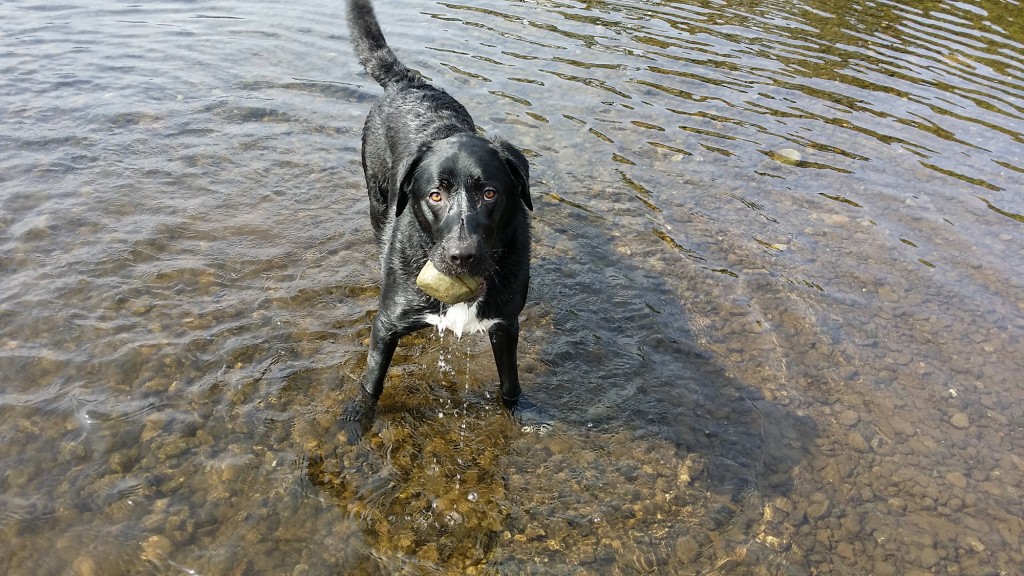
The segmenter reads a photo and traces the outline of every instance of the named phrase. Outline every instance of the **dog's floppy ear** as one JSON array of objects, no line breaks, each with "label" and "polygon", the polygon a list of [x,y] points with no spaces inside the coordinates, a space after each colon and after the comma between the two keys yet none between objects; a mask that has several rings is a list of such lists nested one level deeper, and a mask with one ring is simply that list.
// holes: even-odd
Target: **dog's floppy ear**
[{"label": "dog's floppy ear", "polygon": [[526,157],[514,146],[510,143],[500,138],[496,137],[492,139],[492,143],[499,152],[515,181],[518,187],[520,198],[528,209],[532,212],[533,208],[530,192],[529,177],[529,166]]},{"label": "dog's floppy ear", "polygon": [[392,188],[391,192],[395,197],[395,217],[397,218],[404,210],[408,203],[413,177],[430,146],[424,145],[418,149],[416,153],[406,160],[401,163],[396,171],[392,175]]}]

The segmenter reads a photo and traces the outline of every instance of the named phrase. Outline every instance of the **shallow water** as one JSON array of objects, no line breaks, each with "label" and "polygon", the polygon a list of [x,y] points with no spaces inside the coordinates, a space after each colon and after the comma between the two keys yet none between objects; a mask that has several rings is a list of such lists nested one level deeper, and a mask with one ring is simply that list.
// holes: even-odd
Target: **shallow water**
[{"label": "shallow water", "polygon": [[528,151],[533,172],[534,279],[519,352],[525,390],[557,419],[551,429],[521,429],[497,408],[494,367],[485,340],[421,333],[402,341],[373,431],[359,448],[342,447],[334,421],[362,369],[379,276],[359,164],[359,127],[378,90],[351,56],[341,3],[198,2],[135,5],[104,2],[0,5],[0,475],[0,572],[7,574],[304,574],[375,573],[624,574],[1017,574],[1024,563],[1024,278],[1024,32],[1018,1],[921,2],[569,2],[377,3],[383,27],[401,58],[463,101],[483,130],[506,137]]}]

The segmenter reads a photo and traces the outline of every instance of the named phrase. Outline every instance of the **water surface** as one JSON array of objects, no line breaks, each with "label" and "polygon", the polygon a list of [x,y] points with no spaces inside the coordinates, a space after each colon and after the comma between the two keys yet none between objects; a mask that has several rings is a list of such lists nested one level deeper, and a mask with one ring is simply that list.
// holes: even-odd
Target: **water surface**
[{"label": "water surface", "polygon": [[0,572],[12,574],[609,574],[1015,574],[1024,563],[1024,354],[1024,35],[1018,2],[839,1],[796,2],[682,1],[376,3],[386,34],[402,59],[464,102],[482,129],[516,142],[531,158],[534,238],[533,282],[519,350],[524,389],[556,418],[550,430],[523,429],[498,409],[494,364],[485,340],[418,333],[400,346],[372,432],[359,448],[343,447],[334,421],[361,373],[380,277],[358,160],[361,122],[379,91],[351,56],[342,3],[5,3],[0,9],[0,483]]}]

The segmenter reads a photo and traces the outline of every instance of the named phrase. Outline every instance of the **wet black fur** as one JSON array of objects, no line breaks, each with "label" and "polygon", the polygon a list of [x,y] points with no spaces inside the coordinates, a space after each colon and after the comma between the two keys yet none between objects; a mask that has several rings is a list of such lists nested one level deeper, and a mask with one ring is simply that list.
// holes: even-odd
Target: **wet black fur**
[{"label": "wet black fur", "polygon": [[428,326],[425,315],[440,313],[445,305],[419,291],[414,281],[428,258],[446,275],[467,274],[485,278],[485,290],[477,306],[478,317],[501,320],[488,330],[499,377],[501,398],[506,407],[514,410],[521,396],[517,364],[518,316],[524,306],[529,284],[530,237],[527,210],[532,210],[527,160],[519,150],[504,140],[479,136],[469,112],[447,93],[432,86],[400,62],[386,44],[369,0],[349,0],[349,26],[356,54],[367,72],[384,88],[384,94],[373,106],[363,127],[362,160],[370,204],[370,221],[379,245],[382,267],[382,283],[378,313],[373,324],[366,371],[358,399],[347,405],[343,417],[350,434],[360,435],[372,422],[374,407],[382,392],[385,377],[400,337]]}]

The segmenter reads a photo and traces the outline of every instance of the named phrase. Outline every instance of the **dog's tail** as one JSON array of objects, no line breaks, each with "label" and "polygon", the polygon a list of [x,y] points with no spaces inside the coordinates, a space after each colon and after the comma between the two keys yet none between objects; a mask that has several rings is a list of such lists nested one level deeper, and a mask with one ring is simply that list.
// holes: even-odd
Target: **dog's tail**
[{"label": "dog's tail", "polygon": [[367,72],[383,87],[396,83],[420,82],[419,76],[400,62],[387,44],[377,20],[370,0],[348,0],[348,24],[357,57]]}]

